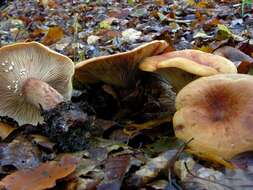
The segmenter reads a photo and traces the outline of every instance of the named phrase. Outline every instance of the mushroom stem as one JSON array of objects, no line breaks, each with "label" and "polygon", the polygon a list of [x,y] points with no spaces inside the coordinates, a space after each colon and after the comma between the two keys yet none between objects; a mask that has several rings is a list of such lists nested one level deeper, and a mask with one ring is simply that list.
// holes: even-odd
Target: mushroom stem
[{"label": "mushroom stem", "polygon": [[164,71],[161,70],[160,72],[158,69],[158,73],[160,73],[164,78],[170,82],[173,88],[176,93],[178,92],[185,86],[192,81],[198,78],[198,76],[192,74],[176,68],[171,68]]},{"label": "mushroom stem", "polygon": [[48,84],[38,79],[33,78],[29,78],[23,83],[22,88],[22,93],[25,97],[27,101],[39,108],[42,107],[44,111],[45,110],[48,110],[53,108],[58,104],[61,102],[63,102],[63,96],[56,90]]}]

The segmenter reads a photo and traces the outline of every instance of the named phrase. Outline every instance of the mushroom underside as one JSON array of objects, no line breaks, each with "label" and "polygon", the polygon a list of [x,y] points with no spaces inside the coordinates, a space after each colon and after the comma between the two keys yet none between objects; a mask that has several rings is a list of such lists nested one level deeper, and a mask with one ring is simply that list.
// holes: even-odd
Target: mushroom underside
[{"label": "mushroom underside", "polygon": [[[54,103],[70,99],[72,88],[72,77],[74,73],[74,64],[69,58],[56,52],[37,42],[29,42],[27,43],[17,43],[0,48],[0,80],[5,82],[0,84],[0,115],[11,117],[18,121],[20,125],[29,123],[30,124],[36,124],[43,121],[40,110],[40,105],[45,108],[50,108],[45,105],[48,103],[52,105],[52,101]],[[36,84],[27,86],[27,82],[32,80],[37,80]],[[62,100],[53,101],[51,97],[56,97],[55,94],[57,94],[57,98]],[[24,88],[24,86],[29,87],[30,88]]]},{"label": "mushroom underside", "polygon": [[190,73],[189,73],[177,68],[165,68],[163,69],[158,69],[156,72],[158,73],[170,83],[175,91],[175,92],[179,92],[182,88],[192,81],[200,77],[194,74]]}]

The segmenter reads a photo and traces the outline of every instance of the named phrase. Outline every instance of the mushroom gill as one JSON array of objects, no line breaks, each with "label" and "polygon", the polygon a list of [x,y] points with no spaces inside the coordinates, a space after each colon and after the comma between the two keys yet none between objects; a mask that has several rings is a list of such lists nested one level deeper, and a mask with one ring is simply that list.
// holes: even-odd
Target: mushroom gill
[{"label": "mushroom gill", "polygon": [[75,78],[82,83],[94,83],[100,81],[102,81],[108,84],[113,85],[120,87],[128,87],[134,85],[138,77],[140,72],[138,68],[140,62],[145,58],[151,56],[157,55],[162,53],[168,46],[167,42],[162,40],[157,40],[144,44],[130,51],[115,54],[106,56],[102,56],[86,60],[79,63],[75,66]]},{"label": "mushroom gill", "polygon": [[72,88],[72,82],[71,80],[74,73],[74,64],[69,58],[56,52],[37,42],[29,42],[27,43],[18,43],[0,48],[0,80],[2,81],[0,85],[0,115],[6,115],[13,118],[19,122],[19,124],[23,124],[27,123],[36,124],[43,121],[40,111],[40,105],[44,109],[49,109],[59,102],[70,99]]}]

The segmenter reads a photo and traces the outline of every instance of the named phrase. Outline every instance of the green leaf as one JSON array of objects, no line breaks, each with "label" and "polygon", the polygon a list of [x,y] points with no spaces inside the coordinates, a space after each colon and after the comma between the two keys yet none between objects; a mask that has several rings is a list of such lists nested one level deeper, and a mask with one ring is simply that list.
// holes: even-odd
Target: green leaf
[{"label": "green leaf", "polygon": [[135,0],[127,0],[128,5],[133,6],[135,2]]},{"label": "green leaf", "polygon": [[103,20],[105,21],[101,21],[99,24],[99,27],[105,29],[111,29],[111,25],[107,20]]},{"label": "green leaf", "polygon": [[237,41],[242,41],[244,40],[243,37],[240,36],[232,33],[228,27],[222,24],[218,24],[218,29],[216,38],[219,40],[223,40],[232,38]]}]

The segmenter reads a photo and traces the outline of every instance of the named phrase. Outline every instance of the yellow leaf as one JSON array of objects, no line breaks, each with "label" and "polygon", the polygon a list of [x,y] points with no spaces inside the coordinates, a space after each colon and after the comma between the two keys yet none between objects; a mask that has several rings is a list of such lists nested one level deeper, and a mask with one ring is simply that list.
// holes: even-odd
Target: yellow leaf
[{"label": "yellow leaf", "polygon": [[126,134],[130,136],[132,136],[142,130],[146,129],[150,129],[158,126],[164,123],[169,122],[171,121],[170,117],[166,115],[164,116],[162,116],[159,118],[152,120],[149,121],[141,124],[131,124],[125,127],[123,131]]},{"label": "yellow leaf", "polygon": [[50,27],[47,33],[42,42],[45,45],[51,45],[55,43],[60,40],[61,40],[62,36],[63,38],[64,33],[63,29],[60,27],[56,26],[54,27]]}]

